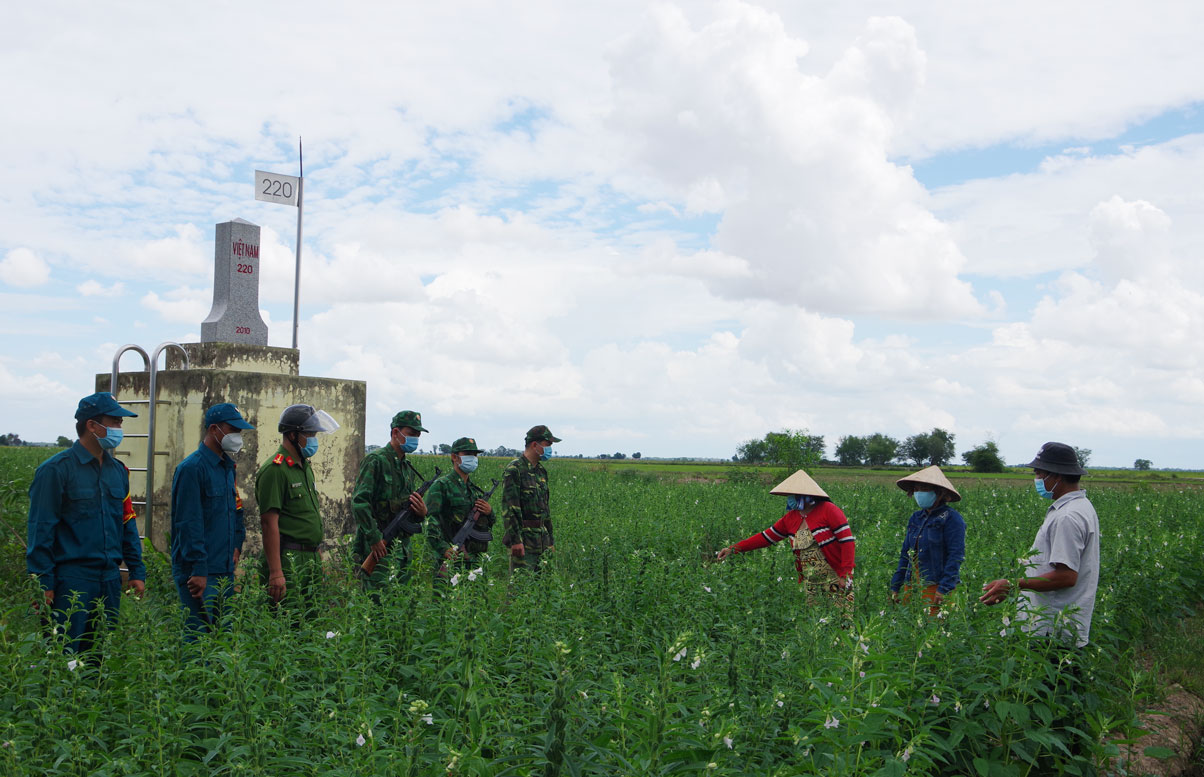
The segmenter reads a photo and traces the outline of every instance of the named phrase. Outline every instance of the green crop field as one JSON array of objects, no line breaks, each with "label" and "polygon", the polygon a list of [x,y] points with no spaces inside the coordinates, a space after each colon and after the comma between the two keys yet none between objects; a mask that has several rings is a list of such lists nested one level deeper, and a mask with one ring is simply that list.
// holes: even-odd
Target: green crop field
[{"label": "green crop field", "polygon": [[[4,529],[0,602],[0,774],[9,775],[711,775],[1081,774],[1109,753],[1104,734],[1131,734],[1134,714],[1159,691],[1133,658],[1146,635],[1179,617],[1204,594],[1200,491],[1172,483],[1087,487],[1101,517],[1102,573],[1090,647],[1074,660],[1087,691],[1072,698],[1053,690],[1061,668],[1016,628],[1014,603],[986,609],[975,602],[982,581],[1017,574],[1046,508],[1028,480],[959,480],[968,530],[963,582],[940,619],[888,603],[887,587],[912,503],[886,477],[822,470],[815,474],[847,514],[857,537],[856,608],[851,621],[827,601],[809,602],[794,580],[791,552],[782,546],[712,564],[713,552],[770,524],[785,508],[757,478],[663,472],[626,462],[550,462],[557,555],[541,577],[509,580],[500,548],[479,573],[463,574],[444,591],[432,586],[425,547],[415,561],[422,573],[375,605],[349,582],[346,561],[336,552],[321,608],[300,622],[270,612],[257,585],[247,578],[227,632],[184,646],[167,560],[149,552],[147,597],[124,600],[119,628],[102,644],[103,661],[78,663],[47,644],[29,607],[33,592],[23,572],[24,494],[37,461],[52,451],[0,450]],[[477,478],[500,477],[501,459],[483,459]],[[1077,732],[1052,726],[1075,703]]]}]

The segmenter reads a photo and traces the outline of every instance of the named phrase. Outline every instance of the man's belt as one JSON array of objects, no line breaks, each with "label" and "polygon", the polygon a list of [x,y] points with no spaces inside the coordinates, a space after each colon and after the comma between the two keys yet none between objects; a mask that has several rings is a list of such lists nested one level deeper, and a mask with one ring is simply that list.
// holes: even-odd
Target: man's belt
[{"label": "man's belt", "polygon": [[297,542],[291,539],[287,539],[283,536],[280,537],[280,546],[281,550],[287,550],[307,552],[317,552],[320,546],[314,545],[309,545]]},{"label": "man's belt", "polygon": [[523,520],[522,523],[523,528],[544,528],[545,522],[542,520]]}]

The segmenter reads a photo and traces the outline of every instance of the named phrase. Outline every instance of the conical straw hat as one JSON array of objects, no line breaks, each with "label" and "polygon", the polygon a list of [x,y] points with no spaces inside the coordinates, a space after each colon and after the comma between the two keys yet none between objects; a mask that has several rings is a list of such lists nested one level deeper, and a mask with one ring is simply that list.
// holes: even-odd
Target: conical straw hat
[{"label": "conical straw hat", "polygon": [[804,470],[800,469],[772,489],[770,493],[776,495],[806,495],[831,499],[826,493]]},{"label": "conical straw hat", "polygon": [[919,484],[938,486],[948,491],[951,495],[950,502],[960,501],[961,496],[938,466],[934,465],[895,481],[897,485],[906,492],[909,485],[913,486]]}]

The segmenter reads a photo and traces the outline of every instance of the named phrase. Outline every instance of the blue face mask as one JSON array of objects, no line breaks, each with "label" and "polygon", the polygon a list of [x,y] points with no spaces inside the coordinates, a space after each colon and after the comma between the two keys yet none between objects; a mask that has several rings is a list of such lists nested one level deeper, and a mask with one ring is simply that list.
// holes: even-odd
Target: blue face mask
[{"label": "blue face mask", "polygon": [[400,449],[405,453],[410,453],[417,450],[419,441],[419,437],[415,436],[406,436],[405,440]]},{"label": "blue face mask", "polygon": [[123,440],[123,430],[118,427],[107,427],[106,436],[97,438],[99,444],[102,449],[109,450],[117,448]]},{"label": "blue face mask", "polygon": [[314,456],[318,450],[319,444],[318,437],[315,435],[308,438],[306,443],[301,452],[305,458],[310,458]]},{"label": "blue face mask", "polygon": [[1045,478],[1035,477],[1034,480],[1035,489],[1039,496],[1045,499],[1053,499],[1054,494],[1045,487]]},{"label": "blue face mask", "polygon": [[809,498],[806,496],[791,495],[787,497],[787,510],[800,510],[805,509],[810,502]]},{"label": "blue face mask", "polygon": [[477,456],[473,455],[461,455],[460,464],[460,468],[464,473],[469,474],[477,470],[478,464]]},{"label": "blue face mask", "polygon": [[549,460],[552,456],[551,449],[551,445],[545,446],[540,457],[540,460],[545,461]]},{"label": "blue face mask", "polygon": [[917,491],[913,493],[913,497],[917,505],[920,509],[930,509],[936,502],[936,493],[931,491]]}]

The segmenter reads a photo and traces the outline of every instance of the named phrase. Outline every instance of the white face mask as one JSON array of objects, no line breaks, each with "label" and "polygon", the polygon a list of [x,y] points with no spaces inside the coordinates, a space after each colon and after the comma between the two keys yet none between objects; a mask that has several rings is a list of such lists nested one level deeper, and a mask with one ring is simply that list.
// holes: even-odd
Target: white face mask
[{"label": "white face mask", "polygon": [[224,435],[219,445],[223,451],[232,455],[238,453],[243,446],[243,439],[241,433],[229,433]]},{"label": "white face mask", "polygon": [[460,461],[460,469],[466,473],[471,473],[475,472],[478,466],[478,460],[476,455],[462,455]]}]

